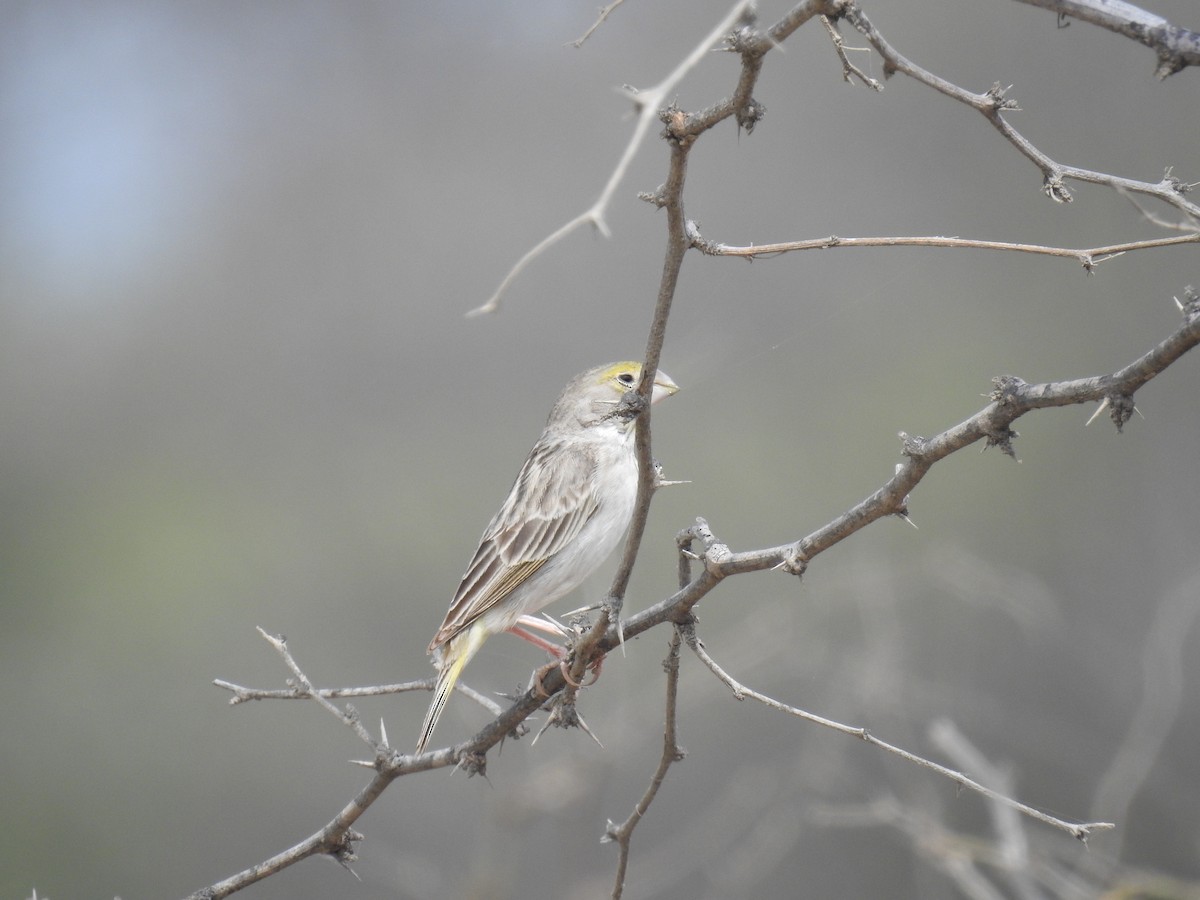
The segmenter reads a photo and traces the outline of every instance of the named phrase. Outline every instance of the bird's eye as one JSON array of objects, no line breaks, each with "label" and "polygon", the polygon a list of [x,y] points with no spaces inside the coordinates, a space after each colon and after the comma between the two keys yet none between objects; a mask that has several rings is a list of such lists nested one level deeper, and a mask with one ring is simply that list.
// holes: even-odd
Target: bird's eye
[{"label": "bird's eye", "polygon": [[635,379],[632,373],[626,372],[619,375],[617,379],[626,385],[632,385]]}]

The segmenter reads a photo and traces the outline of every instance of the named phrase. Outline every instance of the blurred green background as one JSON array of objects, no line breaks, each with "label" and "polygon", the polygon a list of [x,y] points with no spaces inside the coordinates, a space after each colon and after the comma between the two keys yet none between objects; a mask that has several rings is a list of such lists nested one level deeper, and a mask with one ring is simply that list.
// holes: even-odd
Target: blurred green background
[{"label": "blurred green background", "polygon": [[[528,247],[593,201],[620,154],[633,124],[619,85],[653,85],[725,14],[719,1],[626,4],[579,50],[564,45],[592,24],[594,3],[42,2],[0,3],[0,491],[1,804],[9,824],[0,848],[0,898],[180,897],[281,850],[318,828],[365,783],[360,743],[313,704],[269,703],[230,708],[212,678],[276,688],[288,674],[253,626],[282,634],[318,685],[389,683],[431,673],[424,651],[469,555],[566,379],[590,364],[641,355],[661,267],[664,217],[634,196],[663,182],[666,152],[656,139],[645,145],[609,212],[612,240],[578,232],[528,267],[496,316],[465,320]],[[1030,824],[1031,851],[1072,870],[1118,862],[1179,879],[1200,879],[1200,635],[1198,356],[1145,387],[1123,436],[1083,407],[1042,412],[1019,421],[1019,462],[967,451],[936,467],[911,500],[915,523],[883,522],[818,559],[802,581],[766,573],[727,581],[697,611],[708,649],[738,677],[778,697],[943,760],[927,729],[944,717],[1011,774],[1020,798],[1063,817],[1120,822],[1088,848]],[[1171,297],[1200,277],[1192,247],[1125,256],[1087,277],[1070,261],[939,250],[835,251],[757,261],[687,258],[663,360],[684,391],[655,410],[655,453],[684,485],[658,495],[628,602],[641,609],[673,589],[673,534],[701,514],[735,550],[780,543],[807,534],[875,489],[898,461],[897,431],[932,435],[978,410],[995,374],[1040,381],[1112,372],[1145,352],[1179,322]],[[752,137],[723,125],[692,153],[686,208],[708,238],[739,245],[832,235],[939,234],[1084,246],[1159,235],[1124,198],[1079,184],[1065,207],[1042,196],[1040,175],[974,113],[900,77],[881,94],[850,86],[816,22],[768,57],[757,95],[769,112]],[[684,656],[680,729],[687,750],[637,834],[627,897],[840,897],[957,897],[956,889],[895,827],[832,827],[829,812],[888,797],[944,826],[989,838],[987,808],[942,779],[837,735],[731,699],[694,659]],[[361,819],[360,884],[327,860],[311,860],[246,892],[256,898],[598,897],[609,892],[616,850],[598,843],[607,819],[626,818],[659,758],[662,630],[612,660],[580,708],[605,745],[558,731],[492,753],[487,780],[442,771],[400,781]],[[907,1],[867,9],[900,52],[972,90],[1013,83],[1014,124],[1056,160],[1153,181],[1170,165],[1185,182],[1200,179],[1196,71],[1155,82],[1153,53],[1131,41],[1018,4]],[[479,690],[512,691],[542,659],[518,640],[492,640],[465,676]],[[715,52],[677,91],[683,109],[705,107],[732,91],[738,60]],[[427,694],[357,703],[402,748],[415,739]],[[456,697],[438,737],[460,740],[486,716]],[[1194,4],[1175,0],[1153,9],[1197,29]],[[562,609],[601,596],[612,565]],[[854,61],[881,78],[878,59],[860,52]],[[788,5],[760,4],[768,23]]]}]

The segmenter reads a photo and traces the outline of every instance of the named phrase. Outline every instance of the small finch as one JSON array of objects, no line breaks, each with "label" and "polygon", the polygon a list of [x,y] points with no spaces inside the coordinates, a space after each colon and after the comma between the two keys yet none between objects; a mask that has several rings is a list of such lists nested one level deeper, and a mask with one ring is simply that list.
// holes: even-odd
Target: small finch
[{"label": "small finch", "polygon": [[[571,380],[555,403],[542,434],[530,452],[506,500],[486,528],[442,624],[428,646],[440,673],[415,751],[423,753],[464,667],[491,635],[508,630],[545,645],[518,627],[518,620],[540,610],[581,584],[615,549],[629,525],[636,499],[638,467],[634,446],[635,418],[614,414],[624,394],[637,386],[642,371],[639,362],[620,362],[592,368]],[[650,402],[655,402],[678,391],[677,385],[662,371],[657,371]]]}]

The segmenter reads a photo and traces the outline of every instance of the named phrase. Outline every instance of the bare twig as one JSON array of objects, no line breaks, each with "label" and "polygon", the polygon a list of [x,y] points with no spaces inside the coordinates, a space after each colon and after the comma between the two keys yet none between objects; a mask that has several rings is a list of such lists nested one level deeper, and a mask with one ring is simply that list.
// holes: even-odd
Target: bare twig
[{"label": "bare twig", "polygon": [[663,664],[666,675],[666,708],[664,718],[663,749],[658,765],[645,791],[626,820],[618,825],[609,820],[603,842],[615,842],[619,849],[617,870],[612,896],[616,900],[623,894],[633,832],[648,810],[664,780],[670,765],[685,758],[685,752],[677,741],[677,702],[681,637],[679,629],[675,629],[672,634],[668,655]]},{"label": "bare twig", "polygon": [[703,239],[693,224],[689,230],[695,247],[707,255],[759,258],[796,251],[856,248],[901,247],[920,247],[1008,251],[1075,259],[1089,274],[1100,263],[1128,252],[1157,248],[1200,243],[1200,232],[1187,235],[1079,249],[1010,242],[991,241],[941,236],[912,236],[843,238],[839,236],[747,246],[732,246]]},{"label": "bare twig", "polygon": [[826,16],[821,16],[820,20],[832,42],[836,53],[842,64],[843,72],[843,80],[848,83],[852,82],[853,78],[857,78],[866,86],[877,92],[882,92],[883,84],[876,79],[868,76],[849,60],[843,39],[835,24]]},{"label": "bare twig", "polygon": [[359,718],[357,711],[349,704],[344,710],[340,710],[318,691],[313,688],[307,677],[296,662],[288,649],[285,637],[270,634],[260,627],[256,627],[259,633],[280,655],[295,677],[294,689],[302,695],[312,699],[354,731],[357,736],[374,750],[380,749],[380,745],[369,735]]},{"label": "bare twig", "polygon": [[604,219],[610,201],[653,122],[657,119],[659,107],[664,104],[677,85],[705,56],[713,45],[717,42],[733,27],[749,4],[749,0],[739,0],[721,21],[692,51],[680,64],[656,86],[630,94],[637,110],[637,121],[632,135],[600,195],[592,205],[544,238],[522,256],[506,275],[494,293],[484,304],[469,312],[469,317],[495,312],[499,307],[501,296],[520,273],[532,260],[582,225],[591,224],[605,236],[609,233]]},{"label": "bare twig", "polygon": [[598,17],[582,36],[572,41],[568,42],[568,45],[578,48],[582,47],[583,43],[603,24],[614,10],[621,6],[624,0],[614,0],[599,11]]},{"label": "bare twig", "polygon": [[689,647],[718,678],[730,688],[736,699],[752,698],[771,708],[856,738],[950,779],[960,786],[967,788],[997,803],[1003,804],[1046,824],[1066,832],[1083,841],[1096,832],[1112,829],[1114,825],[1106,822],[1072,823],[1057,818],[986,787],[958,772],[877,738],[864,728],[851,726],[825,718],[781,702],[741,684],[721,668],[711,657],[695,634],[694,627],[689,623],[678,627]]},{"label": "bare twig", "polygon": [[[351,728],[374,752],[374,763],[377,773],[355,798],[321,829],[294,846],[241,872],[190,895],[188,900],[214,900],[228,896],[314,855],[328,855],[347,868],[356,858],[354,844],[363,837],[350,827],[382,793],[389,783],[405,770],[404,764],[409,758],[397,755],[387,745],[386,735],[381,728],[381,740],[376,742],[368,734],[351,706],[344,713],[328,701],[329,692],[314,689],[290,652],[284,639],[258,628],[260,635],[272,645],[292,672],[296,683],[287,696],[304,696],[312,699]],[[237,687],[220,682],[221,687]]]},{"label": "bare twig", "polygon": [[436,682],[436,675],[422,680],[386,685],[379,685],[336,688],[312,688],[305,690],[299,687],[293,687],[285,689],[266,689],[250,688],[220,679],[214,679],[214,685],[230,692],[234,695],[229,700],[230,706],[252,701],[265,700],[304,700],[316,698],[355,698],[388,695],[422,690],[427,691],[432,689]]},{"label": "bare twig", "polygon": [[917,81],[980,112],[1007,140],[1043,172],[1045,193],[1058,202],[1069,202],[1072,198],[1063,181],[1072,180],[1097,184],[1154,197],[1200,220],[1200,206],[1185,199],[1187,187],[1183,182],[1169,176],[1156,183],[1145,182],[1058,163],[1040,150],[1007,122],[1002,113],[1019,109],[1015,101],[1004,97],[1007,89],[998,84],[983,93],[970,92],[926,70],[900,54],[877,30],[856,3],[844,0],[840,7],[843,15],[876,49],[884,59],[885,73],[902,72]]},{"label": "bare twig", "polygon": [[[213,684],[234,694],[228,701],[231,706],[253,701],[268,700],[295,700],[353,698],[383,696],[418,691],[431,691],[436,685],[436,675],[424,679],[393,684],[332,688],[315,688],[310,685],[296,685],[283,689],[263,689],[246,687],[221,679],[214,679]],[[503,708],[493,700],[460,680],[455,686],[455,690],[482,706],[492,715],[498,715]]]}]

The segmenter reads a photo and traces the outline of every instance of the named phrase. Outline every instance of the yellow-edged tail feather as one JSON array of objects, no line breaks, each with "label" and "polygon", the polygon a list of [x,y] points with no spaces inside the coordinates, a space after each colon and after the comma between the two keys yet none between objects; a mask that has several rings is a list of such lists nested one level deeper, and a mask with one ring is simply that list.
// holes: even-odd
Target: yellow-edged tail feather
[{"label": "yellow-edged tail feather", "polygon": [[491,634],[481,621],[476,621],[465,633],[455,637],[443,649],[441,670],[434,691],[434,697],[426,714],[415,750],[416,755],[423,753],[442,714],[458,680],[464,668]]}]

